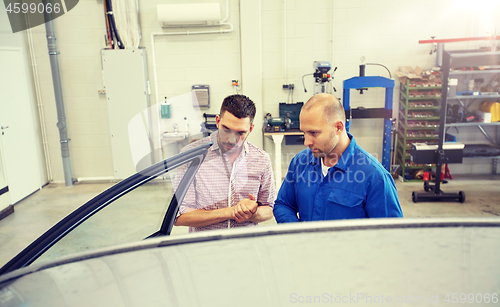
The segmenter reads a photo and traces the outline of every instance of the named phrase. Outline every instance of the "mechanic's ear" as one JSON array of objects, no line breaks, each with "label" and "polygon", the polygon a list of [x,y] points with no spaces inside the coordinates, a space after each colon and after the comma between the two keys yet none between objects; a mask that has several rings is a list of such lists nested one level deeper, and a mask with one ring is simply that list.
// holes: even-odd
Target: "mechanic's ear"
[{"label": "mechanic's ear", "polygon": [[219,126],[221,118],[220,115],[216,115],[216,117],[215,117],[217,129],[219,129]]},{"label": "mechanic's ear", "polygon": [[339,133],[343,131],[345,128],[345,126],[343,122],[342,121],[338,121],[334,123],[336,131],[336,132],[340,132]]},{"label": "mechanic's ear", "polygon": [[254,127],[254,124],[252,123],[249,130],[249,133],[251,133]]}]

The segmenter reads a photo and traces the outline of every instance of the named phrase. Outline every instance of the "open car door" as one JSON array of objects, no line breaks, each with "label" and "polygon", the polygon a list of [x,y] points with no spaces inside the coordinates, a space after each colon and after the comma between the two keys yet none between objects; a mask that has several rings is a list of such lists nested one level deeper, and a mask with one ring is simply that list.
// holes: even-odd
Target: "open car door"
[{"label": "open car door", "polygon": [[154,237],[171,234],[177,213],[187,191],[207,153],[212,143],[208,143],[176,155],[149,167],[121,181],[93,198],[70,214],[48,230],[0,269],[0,275],[25,267],[36,261],[45,261],[80,252],[108,246],[139,241],[146,238]]}]

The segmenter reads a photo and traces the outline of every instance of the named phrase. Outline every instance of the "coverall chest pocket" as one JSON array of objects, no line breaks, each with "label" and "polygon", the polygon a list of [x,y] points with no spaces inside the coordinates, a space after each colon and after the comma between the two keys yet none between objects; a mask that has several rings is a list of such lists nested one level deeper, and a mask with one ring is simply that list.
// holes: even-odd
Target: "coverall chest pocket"
[{"label": "coverall chest pocket", "polygon": [[364,197],[361,195],[346,191],[338,190],[336,191],[332,191],[328,196],[325,208],[325,219],[340,219],[359,218],[368,217],[364,208]]}]

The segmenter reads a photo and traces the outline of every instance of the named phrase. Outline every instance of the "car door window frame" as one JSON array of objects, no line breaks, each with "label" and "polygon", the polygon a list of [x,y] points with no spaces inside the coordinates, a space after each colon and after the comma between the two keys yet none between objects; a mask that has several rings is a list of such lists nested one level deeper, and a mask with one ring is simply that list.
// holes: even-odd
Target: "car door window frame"
[{"label": "car door window frame", "polygon": [[173,196],[168,209],[166,213],[161,227],[155,236],[164,235],[169,235],[171,231],[180,205],[195,175],[205,158],[208,149],[212,146],[212,141],[187,151],[183,152],[165,160],[159,162],[119,182],[96,196],[64,218],[37,239],[1,268],[0,269],[0,275],[13,271],[31,264],[46,251],[66,235],[89,218],[122,196],[157,177],[170,171],[186,163],[190,163]]}]

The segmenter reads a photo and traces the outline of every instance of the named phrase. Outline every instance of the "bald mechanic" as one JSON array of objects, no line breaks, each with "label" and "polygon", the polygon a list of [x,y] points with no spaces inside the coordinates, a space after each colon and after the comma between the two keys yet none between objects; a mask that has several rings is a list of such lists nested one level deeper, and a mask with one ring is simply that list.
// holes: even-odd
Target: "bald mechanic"
[{"label": "bald mechanic", "polygon": [[274,215],[278,223],[307,221],[384,217],[399,217],[403,216],[393,178],[374,157],[358,146],[353,136],[345,130],[345,112],[340,102],[333,96],[329,94],[319,94],[312,97],[303,107],[300,114],[300,129],[304,134],[305,138],[304,145],[308,147],[293,158],[284,181],[280,189],[274,207]]}]

